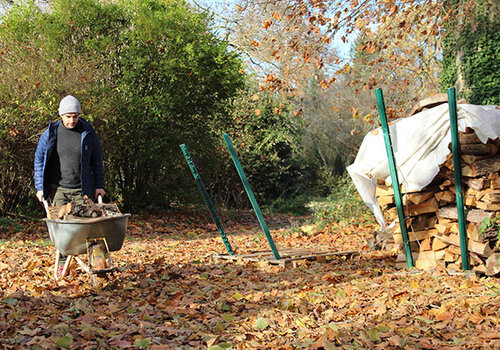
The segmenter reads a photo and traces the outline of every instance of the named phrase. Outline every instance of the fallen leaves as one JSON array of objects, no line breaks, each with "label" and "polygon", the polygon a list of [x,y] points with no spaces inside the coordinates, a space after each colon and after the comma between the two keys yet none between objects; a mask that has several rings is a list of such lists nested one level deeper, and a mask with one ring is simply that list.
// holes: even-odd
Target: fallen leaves
[{"label": "fallen leaves", "polygon": [[[265,263],[252,263],[247,261],[215,263],[211,260],[212,253],[224,253],[224,247],[208,216],[177,214],[132,218],[124,247],[111,255],[118,269],[107,286],[98,294],[91,288],[87,274],[73,266],[67,279],[57,285],[51,277],[54,249],[50,242],[39,238],[31,240],[25,237],[1,241],[0,259],[7,263],[0,263],[0,345],[5,348],[67,348],[204,349],[243,349],[266,348],[286,349],[385,348],[423,348],[498,347],[500,341],[498,281],[487,278],[449,276],[442,270],[417,275],[394,269],[394,256],[389,252],[367,250],[365,238],[373,228],[338,224],[296,224],[297,230],[290,230],[290,218],[273,217],[268,220],[279,249],[323,246],[337,251],[362,250],[362,254],[348,260],[338,256],[324,261],[300,261],[295,268],[284,269]],[[258,223],[253,217],[242,215],[234,219],[223,216],[228,238],[239,253],[268,249],[266,239],[260,234]],[[38,229],[46,235],[43,222]]]}]

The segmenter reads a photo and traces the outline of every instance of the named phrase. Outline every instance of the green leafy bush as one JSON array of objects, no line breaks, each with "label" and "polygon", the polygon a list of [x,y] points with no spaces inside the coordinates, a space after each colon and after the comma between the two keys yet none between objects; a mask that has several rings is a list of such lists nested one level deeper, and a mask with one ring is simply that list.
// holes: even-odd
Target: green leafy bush
[{"label": "green leafy bush", "polygon": [[5,175],[0,178],[0,212],[11,210],[34,199],[33,176],[33,156],[39,136],[50,120],[56,120],[58,102],[66,93],[79,97],[85,117],[93,123],[100,137],[104,151],[106,186],[108,193],[128,206],[165,205],[171,201],[184,199],[191,188],[185,182],[192,181],[179,148],[179,143],[187,143],[203,166],[216,168],[220,162],[212,150],[220,144],[218,138],[224,126],[230,124],[231,117],[225,107],[243,84],[240,59],[227,49],[227,45],[208,31],[209,18],[192,10],[183,0],[125,0],[110,2],[94,0],[53,0],[50,11],[43,11],[31,1],[19,1],[2,16],[0,24],[0,137],[0,172]]},{"label": "green leafy bush", "polygon": [[[305,192],[308,186],[307,171],[304,160],[300,153],[301,141],[301,120],[291,118],[290,105],[285,101],[280,101],[278,97],[267,91],[262,91],[255,95],[251,88],[241,93],[232,105],[233,124],[227,128],[227,132],[231,139],[253,191],[260,204],[269,204],[279,198],[285,200]],[[214,191],[217,202],[223,203],[228,207],[249,207],[250,203],[247,198],[233,163],[225,146],[222,142],[220,149],[225,160],[223,167],[218,170],[217,178],[213,181]]]}]

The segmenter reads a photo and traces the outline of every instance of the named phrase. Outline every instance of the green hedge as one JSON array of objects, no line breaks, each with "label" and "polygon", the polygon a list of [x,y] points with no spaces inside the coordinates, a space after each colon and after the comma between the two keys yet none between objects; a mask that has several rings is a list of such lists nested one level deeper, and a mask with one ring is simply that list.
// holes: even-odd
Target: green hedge
[{"label": "green hedge", "polygon": [[[443,61],[443,69],[440,78],[443,89],[455,86],[460,73],[464,85],[458,92],[459,97],[465,98],[471,104],[500,105],[500,20],[498,15],[499,5],[491,0],[476,0],[470,9],[471,1],[455,0],[447,3],[447,9],[454,7],[455,12],[451,17],[444,40]],[[459,67],[457,67],[457,55],[459,59]]]}]

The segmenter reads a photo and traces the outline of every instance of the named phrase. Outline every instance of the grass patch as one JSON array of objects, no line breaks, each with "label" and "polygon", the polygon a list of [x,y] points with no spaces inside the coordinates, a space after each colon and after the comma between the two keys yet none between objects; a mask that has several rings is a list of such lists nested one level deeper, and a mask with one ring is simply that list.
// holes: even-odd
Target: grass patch
[{"label": "grass patch", "polygon": [[307,205],[312,214],[312,220],[318,222],[343,222],[347,224],[368,224],[372,223],[376,220],[373,215],[360,197],[349,176],[337,177],[331,187],[331,192],[327,197],[312,199]]},{"label": "grass patch", "polygon": [[342,222],[346,224],[371,224],[375,222],[375,218],[371,212],[361,199],[354,184],[349,176],[345,176],[333,178],[329,180],[330,194],[325,197],[320,197],[303,194],[293,198],[278,198],[269,205],[265,207],[265,211],[269,213],[283,213],[301,216],[306,215],[310,215],[309,222],[313,222],[321,225],[330,222]]}]

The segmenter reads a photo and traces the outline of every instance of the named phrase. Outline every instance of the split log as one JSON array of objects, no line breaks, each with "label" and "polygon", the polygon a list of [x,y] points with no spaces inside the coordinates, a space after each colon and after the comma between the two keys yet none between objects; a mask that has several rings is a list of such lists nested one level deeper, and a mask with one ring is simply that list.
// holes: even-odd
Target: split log
[{"label": "split log", "polygon": [[439,266],[444,266],[444,258],[445,254],[444,250],[436,252],[432,251],[428,251],[420,252],[417,257],[415,261],[415,267],[419,269],[426,269],[433,268]]},{"label": "split log", "polygon": [[475,132],[469,133],[464,133],[460,132],[459,134],[459,138],[460,144],[482,144],[481,140],[478,138]]},{"label": "split log", "polygon": [[489,211],[500,211],[500,204],[494,203],[489,203],[480,201],[476,201],[476,207],[482,209]]},{"label": "split log", "polygon": [[489,189],[483,192],[484,193],[480,200],[487,203],[500,203],[500,190]]},{"label": "split log", "polygon": [[498,153],[498,146],[493,143],[489,143],[485,144],[479,143],[481,144],[462,144],[460,145],[461,151],[462,154],[475,155],[493,155],[497,153]]},{"label": "split log", "polygon": [[[435,229],[430,229],[428,230],[418,231],[412,232],[408,232],[409,241],[411,242],[415,242],[420,241],[424,239],[432,237],[438,234],[438,231]],[[401,234],[395,234],[394,236],[394,240],[396,244],[399,244],[403,242]]]},{"label": "split log", "polygon": [[[425,214],[413,217],[407,218],[406,223],[407,228],[412,231],[420,231],[428,229],[435,228],[437,221],[437,216],[433,213],[431,214]],[[399,220],[397,220],[397,223],[394,229],[394,233],[401,233],[400,225],[399,224]]]},{"label": "split log", "polygon": [[481,240],[478,228],[478,224],[474,223],[469,223],[467,226],[467,234],[468,238],[474,241],[481,242],[485,243]]},{"label": "split log", "polygon": [[446,249],[449,253],[454,254],[455,257],[453,261],[456,261],[461,255],[461,248],[459,246],[451,245],[447,248]]},{"label": "split log", "polygon": [[455,194],[451,191],[450,190],[446,190],[444,191],[438,192],[435,194],[435,198],[439,201],[439,204],[446,204],[455,202],[456,198]]},{"label": "split log", "polygon": [[455,263],[451,263],[447,265],[447,268],[450,270],[457,271],[461,270],[461,263],[457,262],[453,262]]},{"label": "split log", "polygon": [[420,252],[427,251],[428,251],[432,250],[431,239],[432,238],[426,238],[420,242]]},{"label": "split log", "polygon": [[404,197],[406,200],[416,205],[418,205],[426,201],[430,198],[435,195],[436,191],[421,191],[423,192],[413,193],[407,193]]},{"label": "split log", "polygon": [[439,207],[437,200],[435,198],[431,198],[431,199],[417,205],[409,205],[408,211],[410,216],[414,216],[426,213],[432,213],[437,211]]},{"label": "split log", "polygon": [[[486,218],[493,218],[495,215],[495,213],[485,211],[481,209],[473,209],[467,211],[466,220],[470,222],[476,223],[480,223]],[[449,206],[445,207],[439,208],[438,217],[450,219],[458,219],[458,215],[457,208]]]},{"label": "split log", "polygon": [[87,198],[83,204],[78,204],[74,202],[70,202],[64,205],[59,206],[55,206],[49,207],[49,210],[47,214],[47,218],[52,219],[69,220],[73,219],[86,218],[95,218],[103,216],[110,216],[118,214],[122,214],[116,204],[97,204],[88,199]]},{"label": "split log", "polygon": [[[447,262],[451,262],[449,263],[456,261],[457,257],[455,253],[450,250],[451,249],[446,248],[445,251],[444,261]],[[439,241],[438,239],[437,241]]]},{"label": "split log", "polygon": [[468,195],[464,196],[464,201],[466,206],[475,207],[476,205],[476,197],[472,195]]},{"label": "split log", "polygon": [[485,274],[489,276],[495,276],[499,274],[500,274],[500,253],[497,253],[490,255],[486,261],[486,269]]},{"label": "split log", "polygon": [[469,179],[466,181],[466,185],[471,188],[477,191],[480,191],[488,187],[489,185],[489,179],[488,179],[485,177],[481,177],[479,178],[475,178]]},{"label": "split log", "polygon": [[473,271],[475,271],[477,273],[482,274],[486,274],[486,266],[483,264],[476,266],[473,267]]},{"label": "split log", "polygon": [[473,267],[474,266],[484,265],[483,260],[476,254],[472,252],[469,253],[470,259],[470,263]]},{"label": "split log", "polygon": [[377,198],[377,200],[381,208],[386,208],[389,204],[393,204],[395,201],[394,196],[392,195],[387,195],[385,196],[381,196]]},{"label": "split log", "polygon": [[500,189],[500,176],[498,172],[494,172],[496,173],[491,173],[489,177],[490,183],[490,187],[493,189]]},{"label": "split log", "polygon": [[385,184],[383,185],[376,185],[375,194],[376,197],[380,197],[385,196],[394,195],[394,192],[392,186],[386,186]]},{"label": "split log", "polygon": [[436,230],[437,228],[438,234],[448,234],[450,232],[451,226],[452,225],[444,224],[436,224],[435,226]]},{"label": "split log", "polygon": [[[465,166],[467,167],[462,168],[462,175],[470,177],[477,177],[491,173],[498,173],[500,170],[500,153],[492,157],[486,159],[480,160],[471,165]],[[464,172],[464,168],[468,168],[465,174]]]},{"label": "split log", "polygon": [[[492,254],[492,250],[488,244],[481,243],[469,240],[468,243],[468,248],[470,251],[475,253],[483,257],[487,257]],[[447,236],[437,236],[437,238],[441,239],[443,242],[460,247],[460,239],[458,235],[451,235]]]},{"label": "split log", "polygon": [[447,248],[449,245],[450,244],[446,243],[439,239],[434,238],[432,242],[432,250],[437,251]]}]

